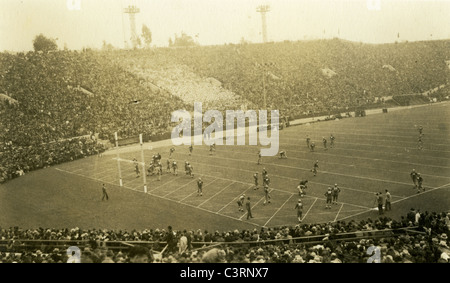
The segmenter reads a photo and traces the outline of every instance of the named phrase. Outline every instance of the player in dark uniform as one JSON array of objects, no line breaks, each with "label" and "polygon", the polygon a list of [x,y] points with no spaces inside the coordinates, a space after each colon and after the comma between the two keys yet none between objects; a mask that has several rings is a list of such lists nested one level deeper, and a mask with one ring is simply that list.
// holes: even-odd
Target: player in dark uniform
[{"label": "player in dark uniform", "polygon": [[173,174],[177,176],[178,174],[178,165],[175,159],[172,163]]},{"label": "player in dark uniform", "polygon": [[318,162],[319,162],[317,159],[313,166],[313,169],[311,169],[311,173],[312,171],[315,177],[317,173],[317,169],[319,168]]},{"label": "player in dark uniform", "polygon": [[417,173],[415,169],[413,169],[410,174],[410,176],[414,184],[414,188],[417,188]]},{"label": "player in dark uniform", "polygon": [[193,151],[193,146],[192,143],[189,147],[189,155],[190,157]]},{"label": "player in dark uniform", "polygon": [[256,171],[253,176],[254,178],[254,183],[255,185],[254,190],[255,190],[259,189],[258,178],[258,174]]},{"label": "player in dark uniform", "polygon": [[185,161],[185,174],[188,175],[189,173],[189,162],[187,161]]},{"label": "player in dark uniform", "polygon": [[140,177],[140,174],[139,165],[135,157],[133,160],[133,163],[135,167],[135,171],[137,176],[136,177],[136,178]]},{"label": "player in dark uniform", "polygon": [[263,186],[267,186],[265,185],[269,186],[270,184],[270,179],[268,175],[267,173],[263,179]]},{"label": "player in dark uniform", "polygon": [[103,184],[102,191],[103,195],[102,197],[102,201],[104,201],[105,197],[108,202],[109,198],[109,197],[107,193],[105,184]]},{"label": "player in dark uniform", "polygon": [[417,193],[420,193],[422,189],[423,193],[425,190],[425,188],[423,186],[423,179],[420,173],[417,173]]},{"label": "player in dark uniform", "polygon": [[324,194],[326,198],[326,209],[331,209],[332,198],[333,194],[332,189],[331,187],[328,187],[328,189],[326,193]]},{"label": "player in dark uniform", "polygon": [[197,196],[202,196],[202,190],[203,182],[201,178],[198,178],[197,185],[198,185],[198,189]]},{"label": "player in dark uniform", "polygon": [[246,203],[245,206],[246,204],[247,216],[247,221],[249,218],[253,218],[251,210],[251,205],[250,198],[248,195]]},{"label": "player in dark uniform", "polygon": [[173,146],[172,148],[170,148],[169,154],[169,158],[171,158],[173,153],[174,153],[175,149]]},{"label": "player in dark uniform", "polygon": [[264,179],[268,173],[265,168],[265,166],[262,171],[262,175],[263,181]]},{"label": "player in dark uniform", "polygon": [[270,181],[266,182],[265,182],[264,186],[265,200],[263,204],[264,206],[266,203],[270,203],[271,195],[270,196],[269,183]]},{"label": "player in dark uniform", "polygon": [[162,169],[163,171],[162,166],[163,165],[159,162],[156,167],[156,171],[157,171],[156,173],[158,177],[158,179],[156,180],[161,181]]},{"label": "player in dark uniform", "polygon": [[151,162],[147,170],[147,176],[151,176],[154,175],[154,168],[155,170],[154,165],[154,164],[155,163]]},{"label": "player in dark uniform", "polygon": [[170,173],[171,171],[171,163],[170,159],[167,159],[166,164],[167,164],[166,169],[166,173]]},{"label": "player in dark uniform", "polygon": [[333,134],[331,134],[330,139],[330,148],[333,148],[334,146],[335,136],[334,138]]},{"label": "player in dark uniform", "polygon": [[300,185],[298,185],[297,188],[299,196],[299,197],[303,197],[305,194],[303,187]]},{"label": "player in dark uniform", "polygon": [[304,180],[300,181],[298,188],[299,190],[299,194],[301,190],[301,194],[303,195],[306,195],[306,192],[308,180]]},{"label": "player in dark uniform", "polygon": [[281,159],[286,158],[287,160],[287,156],[286,151],[282,150],[284,151],[280,151],[280,153],[278,154],[280,154],[279,158]]},{"label": "player in dark uniform", "polygon": [[420,134],[418,140],[418,149],[421,150],[423,149],[423,145],[422,134]]},{"label": "player in dark uniform", "polygon": [[188,166],[188,175],[192,178],[194,178],[193,169],[193,167],[190,163]]},{"label": "player in dark uniform", "polygon": [[310,147],[311,152],[314,152],[315,147],[315,143],[313,142],[311,142]]},{"label": "player in dark uniform", "polygon": [[210,145],[210,151],[209,149],[210,153],[208,154],[213,155],[213,153],[215,150],[215,143],[214,143]]}]

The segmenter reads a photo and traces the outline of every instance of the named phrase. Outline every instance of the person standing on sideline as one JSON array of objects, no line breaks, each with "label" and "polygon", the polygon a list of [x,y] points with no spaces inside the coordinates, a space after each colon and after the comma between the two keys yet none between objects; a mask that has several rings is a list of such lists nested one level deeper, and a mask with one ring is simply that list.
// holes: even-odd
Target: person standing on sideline
[{"label": "person standing on sideline", "polygon": [[103,194],[102,201],[104,201],[105,197],[107,201],[109,200],[109,196],[108,196],[105,184],[104,183],[102,189]]},{"label": "person standing on sideline", "polygon": [[391,209],[391,195],[390,193],[386,188],[385,193],[385,209],[386,211],[390,211]]},{"label": "person standing on sideline", "polygon": [[382,215],[383,213],[383,197],[381,192],[380,191],[377,195],[377,199],[378,211],[379,215]]},{"label": "person standing on sideline", "polygon": [[262,164],[262,159],[261,150],[259,150],[258,155],[258,160],[257,164],[259,165]]},{"label": "person standing on sideline", "polygon": [[302,221],[303,205],[302,201],[300,200],[302,199],[298,199],[298,203],[296,205],[294,209],[298,210],[297,211],[297,218],[299,223],[303,222]]},{"label": "person standing on sideline", "polygon": [[253,218],[251,210],[251,205],[250,198],[248,195],[246,203],[245,206],[246,204],[247,216],[247,221],[249,218]]},{"label": "person standing on sideline", "polygon": [[198,189],[197,196],[202,196],[202,190],[203,182],[201,178],[198,178],[197,185],[198,185]]}]

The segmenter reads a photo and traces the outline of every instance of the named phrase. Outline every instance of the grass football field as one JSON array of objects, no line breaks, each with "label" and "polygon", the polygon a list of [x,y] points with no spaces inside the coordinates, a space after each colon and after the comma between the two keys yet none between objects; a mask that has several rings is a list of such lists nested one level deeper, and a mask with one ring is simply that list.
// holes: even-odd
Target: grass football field
[{"label": "grass football field", "polygon": [[[141,162],[141,146],[119,148],[119,155],[123,186],[119,186],[118,160],[116,149],[107,151],[102,157],[94,156],[32,172],[0,186],[0,227],[43,228],[137,229],[166,228],[169,224],[176,230],[195,229],[224,231],[238,229],[250,229],[298,224],[295,207],[299,197],[297,187],[299,181],[306,178],[309,182],[306,195],[302,199],[304,204],[303,223],[317,223],[356,220],[379,217],[375,205],[375,193],[389,190],[392,196],[392,210],[385,212],[385,216],[397,219],[406,215],[410,208],[439,212],[450,211],[450,103],[440,103],[366,116],[292,126],[280,131],[280,149],[287,152],[288,159],[280,159],[276,156],[262,158],[263,165],[257,165],[258,146],[236,146],[218,145],[213,155],[209,155],[209,146],[194,146],[193,155],[189,156],[188,146],[177,146],[173,156],[180,166],[178,176],[166,173],[166,162],[172,145],[170,141],[143,144],[146,165],[151,159],[152,155],[158,152],[162,155],[163,174],[159,182],[156,176],[147,176],[147,193],[144,193],[143,176],[137,177],[131,160],[135,158]],[[262,188],[254,191],[253,174],[258,171],[260,178],[263,167],[267,169],[271,182],[271,203],[264,205],[264,193]],[[325,191],[336,183],[341,189],[338,204],[333,204],[331,209],[325,209]],[[253,218],[247,221],[246,213],[238,211],[237,200],[244,193],[251,198]],[[417,194],[409,175],[413,168],[423,176],[425,192]],[[184,174],[184,163],[187,159],[193,165],[195,177],[191,178]],[[423,150],[418,149],[418,125],[423,125]],[[203,196],[197,196],[197,177],[204,179]],[[311,152],[306,146],[306,134],[316,143],[315,151]],[[110,199],[102,202],[102,184],[106,184]],[[320,162],[317,176],[313,176],[311,169],[316,159]],[[330,148],[329,138],[332,133],[336,138],[334,147]],[[323,148],[322,137],[328,138],[328,149]]]}]

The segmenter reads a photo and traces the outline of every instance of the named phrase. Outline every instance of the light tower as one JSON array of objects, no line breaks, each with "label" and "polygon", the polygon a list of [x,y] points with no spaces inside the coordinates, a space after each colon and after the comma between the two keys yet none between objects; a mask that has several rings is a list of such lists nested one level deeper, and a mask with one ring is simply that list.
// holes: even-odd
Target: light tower
[{"label": "light tower", "polygon": [[256,11],[260,13],[261,13],[262,21],[262,29],[263,43],[265,43],[268,41],[267,38],[267,30],[266,17],[266,13],[270,11],[270,6],[268,5],[261,5],[259,6],[258,6]]},{"label": "light tower", "polygon": [[138,44],[137,45],[138,40],[138,36],[136,31],[135,14],[139,13],[140,11],[140,9],[133,5],[131,5],[124,9],[124,13],[128,13],[129,14],[130,26],[131,39],[133,47],[136,48]]}]

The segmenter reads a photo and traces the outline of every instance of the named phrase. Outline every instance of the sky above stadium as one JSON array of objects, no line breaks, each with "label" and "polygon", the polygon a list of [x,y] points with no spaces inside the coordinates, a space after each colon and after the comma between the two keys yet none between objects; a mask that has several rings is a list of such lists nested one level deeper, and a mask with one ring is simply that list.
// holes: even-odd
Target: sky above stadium
[{"label": "sky above stadium", "polygon": [[369,43],[384,43],[409,40],[407,41],[446,39],[450,38],[450,0],[0,0],[0,51],[17,51],[32,50],[32,41],[35,36],[41,33],[48,37],[57,39],[58,48],[80,49],[84,47],[100,48],[104,41],[122,49],[130,38],[130,24],[128,15],[123,13],[124,9],[130,5],[135,5],[140,9],[140,13],[136,14],[136,28],[140,35],[143,23],[150,28],[153,38],[152,46],[168,46],[168,39],[183,32],[193,37],[200,45],[212,45],[228,43],[239,43],[242,39],[255,43],[262,42],[262,23],[261,16],[255,9],[260,5],[269,5],[271,10],[267,14],[268,41],[305,40],[337,37],[353,41]]}]

